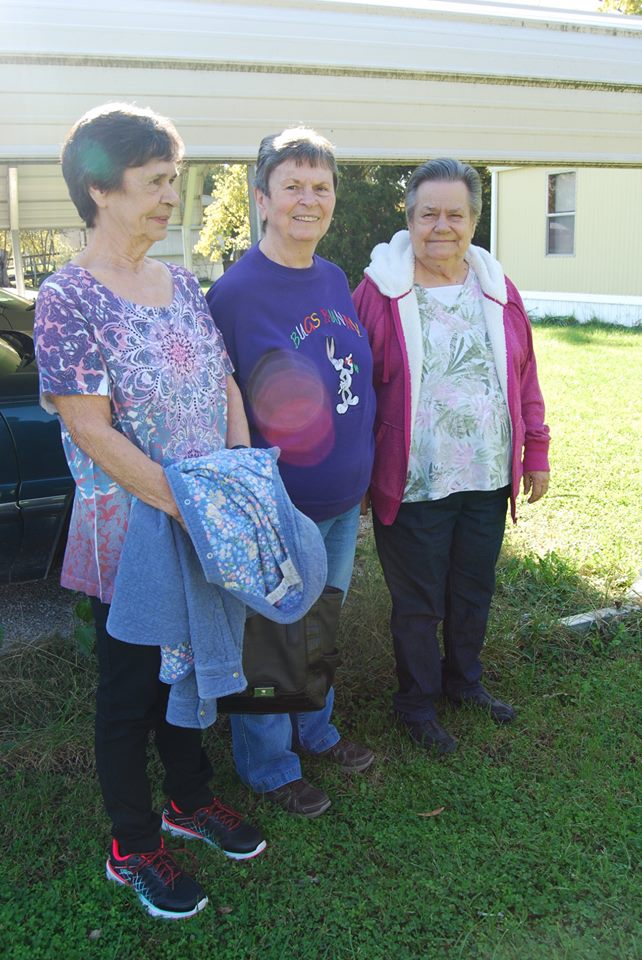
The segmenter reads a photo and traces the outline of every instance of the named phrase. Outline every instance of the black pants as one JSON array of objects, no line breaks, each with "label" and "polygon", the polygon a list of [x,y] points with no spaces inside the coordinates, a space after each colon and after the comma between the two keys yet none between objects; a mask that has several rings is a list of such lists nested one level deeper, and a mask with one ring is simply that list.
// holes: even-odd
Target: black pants
[{"label": "black pants", "polygon": [[[420,720],[434,717],[436,700],[442,691],[455,695],[465,690],[473,690],[480,684],[482,669],[480,659],[491,602],[495,587],[495,567],[503,539],[509,486],[499,490],[456,493],[440,500],[403,503],[393,524],[385,527],[374,515],[374,532],[379,557],[392,600],[391,632],[393,639],[399,688],[394,698],[394,708],[407,719]],[[437,626],[443,622],[444,660],[440,655]]]},{"label": "black pants", "polygon": [[201,730],[181,728],[167,723],[164,716],[170,687],[159,680],[160,647],[127,644],[110,636],[106,628],[109,606],[91,597],[96,628],[99,679],[96,697],[95,747],[97,770],[106,810],[112,821],[112,832],[122,853],[144,852],[156,849],[160,841],[160,817],[152,808],[151,790],[146,771],[149,734],[154,730],[156,746],[165,770],[164,791],[183,809],[191,811],[210,802],[212,793],[207,784],[213,772],[201,744]]}]

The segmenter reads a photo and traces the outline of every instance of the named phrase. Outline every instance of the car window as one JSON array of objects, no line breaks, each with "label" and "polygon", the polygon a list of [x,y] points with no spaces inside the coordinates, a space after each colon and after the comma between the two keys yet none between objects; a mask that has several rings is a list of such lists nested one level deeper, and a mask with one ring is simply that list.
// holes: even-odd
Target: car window
[{"label": "car window", "polygon": [[21,360],[21,366],[25,366],[30,363],[35,359],[34,339],[28,334],[18,331],[0,330],[0,336],[5,344],[9,345],[13,350],[17,352]]},{"label": "car window", "polygon": [[3,335],[0,335],[0,375],[7,375],[16,372],[20,367],[22,360],[20,354]]},{"label": "car window", "polygon": [[38,396],[38,382],[33,341],[29,335],[15,331],[8,331],[0,330],[0,402],[12,398]]},{"label": "car window", "polygon": [[23,298],[5,288],[0,288],[0,329],[16,330],[31,333],[33,329],[35,305],[34,301]]}]

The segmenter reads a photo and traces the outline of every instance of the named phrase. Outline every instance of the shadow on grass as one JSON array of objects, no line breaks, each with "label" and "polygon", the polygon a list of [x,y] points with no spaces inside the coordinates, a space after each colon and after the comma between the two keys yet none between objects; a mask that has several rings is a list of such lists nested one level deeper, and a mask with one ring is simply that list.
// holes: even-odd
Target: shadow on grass
[{"label": "shadow on grass", "polygon": [[558,317],[548,317],[542,320],[535,320],[532,325],[536,328],[546,328],[555,339],[573,346],[620,347],[619,339],[642,336],[642,325],[634,327],[626,327],[619,325],[593,321],[583,324],[578,323],[572,316],[562,316]]},{"label": "shadow on grass", "polygon": [[[642,639],[642,615],[584,634],[576,634],[560,625],[558,618],[606,606],[609,600],[582,577],[570,561],[553,553],[542,556],[519,556],[505,547],[497,569],[497,587],[491,613],[484,662],[487,677],[491,682],[502,676],[519,686],[521,669],[536,664],[562,671],[584,661],[628,655]],[[93,768],[93,701],[96,679],[94,655],[79,648],[78,638],[54,638],[46,644],[17,648],[0,659],[0,767],[12,773],[19,768],[81,775]],[[353,583],[342,615],[339,642],[343,657],[337,680],[337,713],[349,725],[372,721],[372,704],[388,703],[396,684],[394,659],[389,629],[390,601],[378,561],[371,531],[366,524],[358,545]],[[216,724],[215,737],[226,739],[227,721],[222,717]],[[390,715],[386,713],[375,725],[384,731]]]},{"label": "shadow on grass", "polygon": [[[200,879],[212,903],[201,919],[158,927],[125,892],[102,880],[108,829],[92,767],[94,657],[82,655],[69,637],[0,657],[0,720],[5,793],[0,834],[7,876],[0,902],[0,934],[7,960],[148,956],[160,960],[214,953],[219,960],[389,960],[626,960],[640,954],[639,889],[633,868],[639,836],[639,740],[637,736],[640,622],[592,639],[562,633],[555,621],[566,604],[593,603],[599,599],[562,557],[502,556],[484,664],[491,687],[520,707],[516,723],[501,728],[472,711],[439,705],[440,718],[461,744],[456,754],[439,761],[426,755],[391,723],[390,694],[395,684],[388,624],[389,602],[369,532],[359,543],[356,573],[340,632],[345,663],[338,678],[336,719],[341,732],[373,747],[377,760],[365,775],[349,778],[320,759],[304,758],[303,773],[332,796],[332,808],[316,821],[289,817],[241,785],[232,762],[227,717],[206,731],[205,746],[214,764],[216,792],[262,827],[269,841],[266,855],[245,863],[232,863],[202,847],[194,851]],[[154,803],[163,804],[162,772],[154,750],[150,750]]]},{"label": "shadow on grass", "polygon": [[[520,667],[534,664],[573,663],[586,658],[616,657],[632,650],[642,637],[642,608],[638,616],[578,634],[560,624],[560,618],[611,605],[609,599],[580,574],[572,562],[554,553],[520,556],[505,545],[497,569],[497,585],[489,622],[487,647],[484,656],[486,676],[491,681],[501,674],[513,674],[518,682]],[[390,694],[396,686],[395,667],[389,628],[390,600],[376,554],[372,534],[368,531],[359,544],[352,587],[344,608],[340,629],[340,644],[344,659],[337,683],[337,706],[343,716],[358,717],[359,710],[383,692]]]},{"label": "shadow on grass", "polygon": [[640,638],[642,629],[642,608],[639,615],[598,625],[583,633],[577,633],[561,623],[559,619],[615,605],[612,600],[578,572],[573,562],[553,552],[540,556],[530,554],[522,556],[504,548],[497,569],[497,587],[491,613],[488,633],[493,650],[500,650],[504,662],[514,661],[516,667],[522,662],[553,662],[558,660],[569,664],[580,659],[589,657],[616,657],[625,651],[630,651]]}]

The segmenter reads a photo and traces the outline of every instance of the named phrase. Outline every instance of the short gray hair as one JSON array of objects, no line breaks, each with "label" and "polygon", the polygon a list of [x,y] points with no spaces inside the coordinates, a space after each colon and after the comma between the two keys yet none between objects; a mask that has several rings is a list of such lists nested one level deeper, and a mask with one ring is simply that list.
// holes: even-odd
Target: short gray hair
[{"label": "short gray hair", "polygon": [[269,196],[269,178],[274,169],[287,160],[292,159],[299,165],[308,164],[312,166],[322,166],[331,171],[335,190],[338,182],[338,170],[333,146],[326,138],[310,128],[299,126],[263,138],[259,147],[256,168],[255,185],[264,195]]},{"label": "short gray hair", "polygon": [[106,191],[117,191],[122,185],[125,170],[142,166],[151,160],[165,160],[179,164],[184,152],[184,145],[172,122],[149,108],[141,108],[129,103],[112,102],[90,110],[76,122],[67,135],[62,150],[62,172],[72,200],[87,227],[94,227],[98,210],[89,190],[93,187]]},{"label": "short gray hair", "polygon": [[424,163],[413,172],[407,184],[405,201],[407,222],[411,222],[414,216],[417,191],[420,185],[426,181],[447,182],[463,182],[468,191],[470,212],[476,224],[479,220],[482,209],[482,187],[480,175],[475,168],[470,165],[451,158],[438,158]]}]

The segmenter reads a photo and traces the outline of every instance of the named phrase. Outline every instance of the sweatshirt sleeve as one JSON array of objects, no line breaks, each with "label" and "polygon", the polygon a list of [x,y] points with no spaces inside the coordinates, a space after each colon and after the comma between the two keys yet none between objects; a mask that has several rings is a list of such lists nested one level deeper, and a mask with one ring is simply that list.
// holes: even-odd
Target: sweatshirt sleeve
[{"label": "sweatshirt sleeve", "polygon": [[383,382],[387,382],[389,375],[388,364],[386,360],[386,308],[389,304],[388,298],[383,296],[373,282],[366,277],[357,287],[353,294],[353,299],[359,320],[366,331],[373,356],[373,384],[375,389]]},{"label": "sweatshirt sleeve", "polygon": [[525,430],[523,464],[524,471],[549,471],[548,451],[550,442],[550,431],[545,422],[545,405],[537,374],[537,367],[534,349],[531,324],[519,293],[512,282],[507,277],[507,288],[509,297],[519,312],[522,323],[523,336],[526,342],[519,379],[520,389],[521,411]]},{"label": "sweatshirt sleeve", "polygon": [[221,279],[216,281],[206,294],[206,300],[212,318],[222,337],[234,370],[238,369],[238,358],[234,333],[234,322],[233,311],[226,302],[228,298],[221,287]]}]

